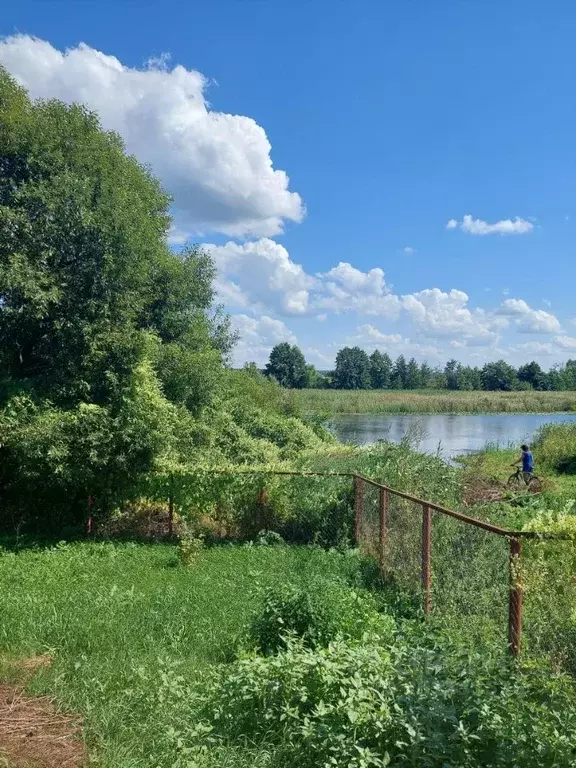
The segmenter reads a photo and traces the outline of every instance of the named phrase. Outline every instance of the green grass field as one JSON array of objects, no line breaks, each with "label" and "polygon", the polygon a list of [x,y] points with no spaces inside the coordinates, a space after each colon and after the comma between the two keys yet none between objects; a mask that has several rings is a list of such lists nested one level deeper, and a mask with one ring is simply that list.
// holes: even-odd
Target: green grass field
[{"label": "green grass field", "polygon": [[427,390],[401,391],[381,390],[307,390],[289,390],[288,398],[298,409],[307,414],[333,415],[340,414],[417,413],[485,413],[509,412],[528,413],[568,412],[576,410],[576,392],[538,392],[534,391],[502,392],[437,391]]},{"label": "green grass field", "polygon": [[[191,684],[231,657],[246,631],[264,588],[277,583],[305,584],[314,576],[346,578],[358,568],[357,559],[308,548],[239,547],[227,546],[205,550],[194,565],[186,568],[177,564],[176,547],[162,545],[74,544],[43,551],[4,552],[0,557],[0,644],[5,675],[11,670],[9,660],[49,653],[54,663],[34,680],[34,691],[51,692],[66,709],[84,714],[87,745],[104,768],[166,767],[195,765],[178,761],[178,748],[169,735],[179,722],[186,719],[190,704],[177,688],[185,677]],[[230,766],[251,765],[249,749],[243,756],[225,750],[214,757],[215,765]]]},{"label": "green grass field", "polygon": [[[321,765],[348,768],[467,766],[471,768],[569,768],[576,745],[576,702],[572,680],[530,663],[519,673],[507,661],[504,649],[479,642],[477,646],[422,622],[411,606],[390,600],[386,593],[369,593],[364,590],[366,561],[355,552],[337,553],[309,547],[265,546],[223,546],[203,550],[189,567],[180,566],[174,546],[101,543],[80,543],[39,550],[3,551],[0,557],[0,679],[15,679],[19,660],[46,654],[53,662],[41,668],[29,685],[29,693],[50,694],[62,710],[82,714],[90,764],[104,768],[314,768]],[[268,633],[283,633],[282,615],[296,626],[313,621],[321,628],[342,616],[359,616],[358,628],[381,634],[341,636],[328,646],[306,648],[298,644],[271,656],[245,652],[253,617],[262,614],[263,591],[273,586],[279,596],[279,613],[268,612]]]}]

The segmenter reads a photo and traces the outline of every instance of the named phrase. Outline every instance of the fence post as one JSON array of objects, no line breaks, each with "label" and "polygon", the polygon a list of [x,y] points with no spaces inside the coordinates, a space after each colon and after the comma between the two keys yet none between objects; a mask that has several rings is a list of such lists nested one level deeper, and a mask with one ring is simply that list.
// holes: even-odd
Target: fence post
[{"label": "fence post", "polygon": [[381,487],[379,497],[379,562],[381,575],[383,574],[385,565],[385,559],[387,539],[387,524],[388,502],[388,489]]},{"label": "fence post", "polygon": [[172,474],[170,474],[169,487],[169,498],[168,521],[168,537],[172,539],[173,533],[174,507],[174,479]]},{"label": "fence post", "polygon": [[517,538],[510,538],[509,563],[509,607],[508,640],[509,651],[513,657],[518,657],[521,651],[522,639],[523,590],[521,580],[520,568],[521,564],[521,555],[522,551],[521,540]]},{"label": "fence post", "polygon": [[355,474],[354,479],[354,535],[356,543],[359,543],[361,523],[361,521],[363,510],[363,501],[364,487],[363,480]]},{"label": "fence post", "polygon": [[421,574],[424,593],[424,611],[426,615],[430,615],[431,603],[431,509],[427,506],[422,506],[422,512],[423,516],[422,521],[422,569]]},{"label": "fence post", "polygon": [[87,534],[89,537],[92,533],[93,523],[92,513],[93,499],[91,495],[89,495],[87,501]]}]

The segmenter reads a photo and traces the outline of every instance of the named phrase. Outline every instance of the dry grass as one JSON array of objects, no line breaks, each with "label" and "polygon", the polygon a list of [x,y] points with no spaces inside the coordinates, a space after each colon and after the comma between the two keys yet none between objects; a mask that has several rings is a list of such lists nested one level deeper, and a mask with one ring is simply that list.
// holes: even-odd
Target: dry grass
[{"label": "dry grass", "polygon": [[28,696],[24,692],[24,684],[37,670],[50,664],[52,660],[46,656],[36,656],[30,658],[8,662],[4,661],[21,679],[20,684],[0,685],[0,767],[5,768],[77,768],[85,764],[86,758],[84,746],[81,736],[81,723],[79,717],[58,712],[51,699],[47,697]]}]

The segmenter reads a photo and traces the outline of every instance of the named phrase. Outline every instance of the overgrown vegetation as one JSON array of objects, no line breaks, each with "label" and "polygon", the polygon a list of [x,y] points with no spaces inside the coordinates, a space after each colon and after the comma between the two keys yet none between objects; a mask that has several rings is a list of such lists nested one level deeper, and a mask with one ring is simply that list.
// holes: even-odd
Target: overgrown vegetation
[{"label": "overgrown vegetation", "polygon": [[26,94],[0,69],[0,283],[0,493],[3,528],[73,529],[85,523],[89,502],[92,513],[104,517],[141,495],[142,485],[150,473],[203,461],[250,464],[275,463],[319,444],[325,435],[286,414],[278,386],[251,371],[231,372],[225,366],[234,339],[227,318],[214,303],[214,268],[207,254],[192,246],[175,255],[167,245],[169,199],[148,171],[125,153],[120,137],[101,130],[97,116],[78,105],[68,106],[56,101],[30,103]]},{"label": "overgrown vegetation", "polygon": [[[53,661],[39,672],[31,685],[84,717],[91,754],[102,768],[249,768],[412,766],[477,768],[573,765],[576,745],[573,647],[576,606],[573,541],[567,538],[559,549],[539,540],[527,554],[525,576],[530,664],[515,667],[506,660],[504,641],[508,554],[499,542],[447,518],[433,520],[434,605],[439,621],[422,621],[419,577],[421,510],[405,499],[390,503],[386,571],[354,549],[354,498],[348,473],[357,472],[452,507],[468,502],[463,472],[415,451],[410,440],[362,449],[335,444],[318,413],[338,408],[281,387],[321,384],[296,348],[284,345],[274,353],[265,378],[253,365],[234,372],[226,364],[234,340],[226,317],[214,303],[212,261],[198,248],[173,253],[167,245],[169,200],[146,169],[125,154],[120,138],[102,131],[95,114],[54,101],[35,103],[0,69],[0,501],[6,548],[0,550],[0,645],[3,672],[16,674],[9,660],[42,654]],[[341,350],[335,379],[349,387],[431,386],[459,389],[465,375],[479,374],[486,389],[541,389],[535,368],[511,373],[498,362],[472,374],[455,364],[441,372],[375,353],[370,360],[359,350]],[[539,504],[475,506],[475,512],[537,530],[573,531],[572,504],[548,495]],[[534,455],[558,477],[569,478],[576,443],[573,432],[543,430]],[[474,410],[534,410],[535,398],[553,398],[562,411],[574,405],[570,395],[517,392],[473,397]],[[373,487],[364,497],[366,551],[377,540],[378,492]],[[393,410],[394,392],[364,394],[316,392],[317,397],[382,398],[382,410]],[[166,537],[169,511],[175,543],[147,545],[113,540]],[[437,410],[457,410],[436,394],[412,394]],[[277,468],[328,473],[331,477],[276,475]],[[86,535],[88,519],[96,541],[72,544],[56,540]]]},{"label": "overgrown vegetation", "polygon": [[433,390],[405,391],[400,390],[366,391],[304,389],[287,392],[287,401],[291,403],[294,409],[299,409],[304,413],[321,415],[327,418],[340,414],[415,413],[429,414],[438,413],[533,413],[568,412],[576,410],[576,392],[539,392],[535,391],[487,392]]},{"label": "overgrown vegetation", "polygon": [[[276,766],[432,766],[554,766],[573,764],[576,702],[572,683],[564,676],[531,664],[516,672],[495,649],[468,650],[442,636],[363,588],[364,562],[358,555],[284,546],[220,547],[203,550],[191,565],[180,567],[172,545],[62,544],[53,549],[6,551],[0,556],[0,578],[9,588],[0,593],[0,644],[7,658],[50,653],[53,662],[35,678],[33,690],[54,692],[66,707],[84,713],[87,743],[104,768],[137,766]],[[249,649],[253,640],[273,639],[266,656]],[[283,641],[277,617],[288,621]],[[312,594],[307,604],[293,598],[296,594]],[[366,621],[368,634],[362,634],[360,621]]]}]

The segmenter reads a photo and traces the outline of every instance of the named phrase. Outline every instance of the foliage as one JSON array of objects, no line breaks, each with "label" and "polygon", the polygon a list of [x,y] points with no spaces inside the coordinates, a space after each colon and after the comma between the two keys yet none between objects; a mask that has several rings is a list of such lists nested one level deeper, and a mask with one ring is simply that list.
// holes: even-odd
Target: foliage
[{"label": "foliage", "polygon": [[510,391],[514,389],[517,376],[513,367],[508,364],[502,359],[493,363],[488,363],[483,367],[481,376],[483,389],[490,390],[495,390]]},{"label": "foliage", "polygon": [[336,367],[334,373],[334,387],[341,389],[366,389],[370,387],[370,362],[366,353],[358,347],[345,347],[339,351],[336,357]]},{"label": "foliage", "polygon": [[181,565],[188,566],[196,562],[198,556],[202,551],[204,547],[204,542],[202,537],[199,537],[188,534],[181,537],[178,546],[178,554]]},{"label": "foliage", "polygon": [[5,587],[0,594],[0,658],[49,653],[54,661],[34,683],[34,691],[54,695],[61,706],[82,714],[88,746],[102,768],[121,768],[171,766],[190,768],[185,747],[193,748],[195,758],[210,761],[213,768],[264,765],[265,754],[254,755],[252,751],[211,747],[206,755],[194,732],[199,719],[192,706],[204,690],[204,680],[215,664],[223,664],[249,628],[251,617],[260,605],[262,590],[279,582],[303,585],[317,578],[355,578],[360,559],[314,548],[278,547],[213,547],[201,553],[201,567],[177,568],[177,546],[106,543],[84,543],[32,549],[4,549],[0,555],[0,579]]},{"label": "foliage", "polygon": [[251,629],[251,638],[256,648],[266,654],[275,653],[287,645],[294,636],[300,638],[305,645],[312,647],[326,646],[332,641],[340,637],[359,640],[366,635],[377,635],[382,642],[391,642],[394,628],[394,620],[377,612],[375,600],[367,593],[351,590],[346,584],[316,578],[304,587],[289,584],[271,587],[264,593],[262,608],[256,616]]},{"label": "foliage", "polygon": [[550,655],[557,665],[576,676],[576,584],[573,576],[576,571],[576,516],[574,512],[575,501],[571,500],[559,511],[542,510],[524,525],[524,530],[545,534],[550,534],[562,537],[557,539],[538,538],[524,542],[522,563],[520,572],[525,592],[525,609],[527,636],[530,652]]},{"label": "foliage", "polygon": [[372,389],[389,389],[392,370],[392,362],[390,358],[386,353],[382,354],[379,350],[375,350],[370,357],[370,384]]},{"label": "foliage", "polygon": [[543,425],[535,436],[532,447],[537,456],[539,465],[550,471],[554,471],[563,474],[571,475],[576,474],[576,423],[551,423]]},{"label": "foliage", "polygon": [[266,366],[266,375],[274,378],[281,386],[289,388],[300,388],[308,386],[308,373],[304,356],[301,350],[296,346],[285,342],[277,344],[271,351],[268,364]]},{"label": "foliage", "polygon": [[405,645],[401,643],[388,651],[372,643],[333,642],[326,648],[309,649],[295,642],[274,656],[264,657],[254,654],[238,660],[231,670],[225,670],[209,691],[206,713],[212,734],[220,743],[259,744],[271,753],[273,766],[378,766],[412,766],[416,768],[441,768],[447,764],[467,768],[535,768],[571,765],[576,747],[574,694],[571,682],[563,677],[550,677],[547,670],[530,666],[518,673],[504,662],[425,640],[423,644]]},{"label": "foliage", "polygon": [[100,513],[109,512],[120,500],[134,497],[140,479],[163,462],[188,461],[194,444],[194,419],[217,398],[224,361],[232,342],[227,319],[212,307],[214,268],[208,256],[194,247],[173,255],[167,244],[169,199],[148,171],[125,153],[120,137],[102,130],[96,116],[80,106],[51,101],[34,103],[0,70],[0,132],[3,154],[0,172],[0,428],[2,433],[0,491],[9,520],[21,519],[47,526],[83,521],[88,496],[95,496]]}]

